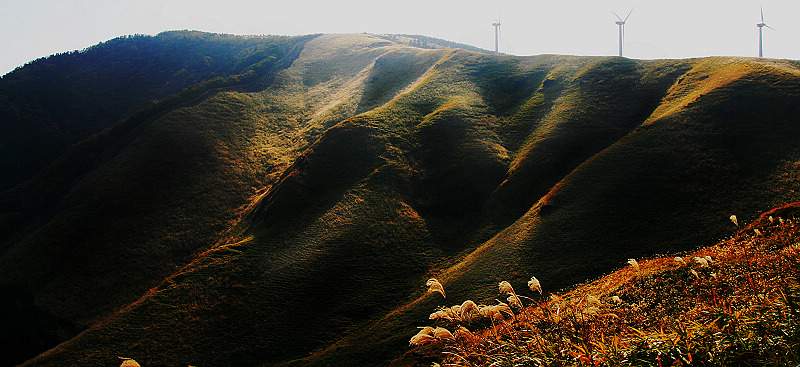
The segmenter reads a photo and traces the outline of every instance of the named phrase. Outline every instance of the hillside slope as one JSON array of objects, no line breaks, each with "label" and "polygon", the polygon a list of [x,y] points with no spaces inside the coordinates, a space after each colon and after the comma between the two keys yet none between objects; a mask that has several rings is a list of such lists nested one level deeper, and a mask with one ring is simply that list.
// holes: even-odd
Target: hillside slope
[{"label": "hillside slope", "polygon": [[67,151],[69,147],[111,126],[141,109],[191,87],[198,88],[223,86],[226,78],[237,74],[246,77],[241,81],[227,81],[229,85],[258,85],[269,79],[276,65],[291,53],[293,48],[311,37],[246,37],[189,31],[169,31],[153,36],[137,35],[120,37],[85,49],[37,59],[0,78],[0,172],[4,173],[0,179],[0,191],[8,189],[30,178]]},{"label": "hillside slope", "polygon": [[539,296],[537,285],[503,283],[496,289],[503,299],[510,293],[520,299],[493,326],[482,317],[465,320],[451,309],[447,318],[427,321],[432,325],[454,331],[454,339],[441,331],[432,338],[417,337],[412,349],[391,365],[429,365],[434,361],[443,365],[464,366],[531,363],[550,366],[656,366],[794,366],[800,362],[800,312],[800,285],[797,278],[800,267],[797,218],[800,211],[799,201],[769,211],[747,224],[732,219],[732,224],[741,228],[736,234],[714,245],[676,256],[629,260],[628,266],[570,291],[554,293],[534,301],[525,295]]},{"label": "hillside slope", "polygon": [[[0,194],[0,251],[3,255],[0,285],[0,308],[9,311],[0,313],[4,326],[1,339],[23,346],[5,351],[29,357],[52,346],[93,323],[94,319],[133,301],[216,242],[220,234],[240,215],[239,208],[244,206],[278,174],[282,163],[310,143],[295,126],[299,113],[287,105],[285,113],[274,113],[269,120],[252,114],[270,102],[237,97],[237,93],[211,95],[232,89],[257,89],[272,84],[276,73],[290,65],[304,42],[314,37],[273,37],[247,38],[188,32],[168,32],[152,39],[144,36],[110,41],[78,54],[48,58],[4,77],[5,86],[20,85],[39,78],[38,67],[52,61],[73,59],[73,72],[63,76],[80,79],[80,70],[105,67],[103,63],[82,61],[130,53],[129,43],[147,45],[143,54],[157,50],[168,53],[150,63],[181,63],[183,53],[208,53],[220,59],[228,57],[228,69],[216,72],[244,72],[203,81],[152,104],[86,140],[66,149],[66,153],[28,182]],[[83,83],[106,83],[108,88],[137,90],[137,82],[120,85],[108,80],[87,78]],[[77,129],[93,129],[93,123],[72,121],[66,118],[57,121]],[[152,66],[120,57],[118,63],[135,63],[129,73]],[[40,140],[37,131],[20,131],[19,140]],[[14,157],[36,166],[25,154],[27,148],[13,151]],[[95,96],[101,104],[115,98],[113,93]],[[166,114],[180,106],[187,106],[178,116]],[[202,116],[192,115],[197,108],[209,112]],[[244,56],[230,54],[246,46]],[[144,82],[172,82],[156,77]],[[66,84],[75,89],[98,87]],[[75,107],[72,113],[93,113]],[[3,120],[6,126],[23,121]],[[170,58],[168,48],[177,53]],[[114,74],[114,69],[100,72]]]},{"label": "hillside slope", "polygon": [[[731,231],[729,213],[741,213],[743,220],[752,219],[765,203],[776,205],[796,199],[798,180],[798,124],[794,102],[798,95],[797,69],[769,61],[765,64],[739,59],[706,59],[693,61],[690,69],[667,83],[661,103],[626,134],[580,164],[560,180],[519,219],[452,265],[440,267],[432,272],[444,283],[450,297],[461,300],[471,297],[489,300],[493,297],[492,286],[502,280],[524,284],[532,273],[553,289],[559,289],[600,275],[622,265],[628,258],[686,250],[710,243]],[[411,302],[306,360],[322,364],[359,358],[364,364],[374,358],[374,340],[385,340],[384,348],[402,348],[410,338],[408,326],[413,318],[421,320],[438,305],[451,306],[431,296]],[[590,110],[590,116],[624,110],[623,106],[611,105],[612,111],[592,111],[610,98],[584,100],[572,108]],[[591,129],[589,118],[561,120],[561,127],[579,123],[578,129]],[[546,152],[560,158],[573,156],[581,150],[552,149]],[[588,85],[598,85],[597,91],[618,91],[601,87],[603,78],[625,78],[626,74],[611,74]],[[512,209],[527,193],[503,199]],[[528,178],[528,188],[548,177],[542,174]],[[660,75],[641,62],[644,76]],[[510,184],[518,172],[510,170],[502,185]],[[537,126],[549,134],[558,129]],[[417,284],[424,284],[425,277],[420,275]],[[483,294],[475,294],[475,288],[485,290]],[[656,67],[662,62],[653,62],[649,67]],[[623,121],[609,118],[606,123]],[[553,107],[550,113],[562,113]]]},{"label": "hillside slope", "polygon": [[[194,106],[178,108],[150,123],[134,140],[75,184],[50,219],[15,237],[0,260],[0,284],[30,294],[36,309],[88,330],[27,363],[31,365],[107,365],[120,356],[135,358],[144,365],[384,365],[406,351],[410,331],[442,301],[418,295],[423,281],[434,274],[446,285],[449,299],[464,299],[503,280],[524,282],[533,274],[554,289],[570,287],[619,267],[629,258],[693,249],[732,232],[728,216],[735,212],[744,220],[781,203],[798,200],[800,153],[800,71],[796,62],[734,58],[640,61],[620,58],[551,56],[519,57],[485,55],[459,50],[426,50],[396,44],[385,38],[366,35],[327,35],[308,40],[298,58],[264,91],[219,93]],[[478,296],[489,300],[496,295],[488,291]]]}]

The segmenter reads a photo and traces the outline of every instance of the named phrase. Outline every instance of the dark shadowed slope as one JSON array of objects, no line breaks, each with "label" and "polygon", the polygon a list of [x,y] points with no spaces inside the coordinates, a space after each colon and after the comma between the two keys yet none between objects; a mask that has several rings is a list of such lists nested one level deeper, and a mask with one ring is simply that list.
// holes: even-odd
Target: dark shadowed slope
[{"label": "dark shadowed slope", "polygon": [[[192,108],[179,109],[154,122],[136,143],[92,174],[73,190],[74,194],[97,192],[98,184],[117,177],[135,187],[156,187],[163,192],[125,219],[125,225],[144,225],[143,212],[156,214],[148,232],[119,225],[113,233],[64,230],[74,236],[106,236],[98,244],[140,235],[131,245],[151,241],[134,270],[162,256],[149,251],[181,249],[163,238],[200,230],[209,232],[193,251],[208,249],[139,300],[34,360],[28,365],[109,364],[119,355],[135,358],[144,365],[384,365],[405,351],[410,337],[435,306],[478,296],[491,303],[491,291],[500,279],[520,283],[535,275],[552,289],[568,287],[622,266],[627,258],[695,248],[732,232],[728,216],[735,213],[745,220],[778,203],[798,200],[800,72],[794,62],[733,58],[662,61],[639,61],[620,58],[542,56],[500,57],[455,50],[426,50],[397,45],[372,35],[321,36],[308,42],[293,66],[280,74],[271,88],[259,93],[223,93]],[[21,241],[0,260],[0,276],[36,290],[39,307],[76,294],[69,285],[92,293],[115,285],[110,281],[86,288],[85,279],[111,274],[109,258],[126,259],[136,251],[65,252],[77,256],[90,253],[101,272],[43,271],[19,268],[24,259],[49,253],[50,240],[41,232]],[[200,134],[201,150],[183,153],[194,159],[138,176],[132,167],[158,168],[165,161],[146,155],[151,144],[173,147],[165,157],[181,157],[181,140]],[[74,205],[102,209],[110,199],[128,196],[132,188],[120,187],[91,202],[74,195]],[[420,297],[426,278],[437,275],[448,290],[447,301],[436,295]],[[86,305],[72,301],[73,308],[51,305],[48,312],[78,319]],[[112,222],[121,209],[113,208],[100,217]],[[33,274],[31,282],[13,274]],[[63,248],[79,241],[64,239]]]},{"label": "dark shadowed slope", "polygon": [[0,179],[0,191],[10,188],[30,178],[64,153],[71,146],[110,126],[156,100],[161,100],[190,87],[217,84],[234,75],[246,76],[248,85],[267,78],[275,65],[308,37],[247,37],[184,31],[170,31],[154,36],[141,35],[120,37],[82,50],[50,56],[33,61],[0,78],[0,172],[4,173]]},{"label": "dark shadowed slope", "polygon": [[[32,348],[7,349],[7,353],[28,358],[44,350],[39,340],[62,341],[98,318],[131,302],[212,245],[255,197],[276,178],[294,155],[313,141],[317,132],[305,132],[303,116],[312,114],[304,106],[283,104],[279,107],[267,98],[255,98],[232,92],[220,93],[228,88],[255,88],[272,83],[278,71],[289,66],[297,55],[290,52],[312,37],[288,38],[258,38],[258,42],[232,37],[230,45],[223,42],[223,36],[189,33],[187,37],[196,37],[191,52],[204,52],[210,46],[234,49],[248,43],[254,52],[269,44],[275,47],[260,55],[268,68],[254,72],[258,60],[249,60],[250,72],[200,83],[137,112],[129,118],[71,148],[68,152],[29,182],[0,194],[0,282],[2,305],[11,311],[0,314],[3,324],[15,326],[2,328],[2,340],[35,344]],[[120,52],[115,42],[85,52],[89,55]],[[169,39],[160,47],[190,47],[165,35]],[[35,67],[18,71],[37,75]],[[261,111],[266,108],[272,112],[267,119]],[[41,315],[34,317],[19,317],[19,313]],[[166,114],[180,105],[189,107]],[[288,92],[280,100],[294,98]],[[244,62],[231,55],[231,62]]]}]

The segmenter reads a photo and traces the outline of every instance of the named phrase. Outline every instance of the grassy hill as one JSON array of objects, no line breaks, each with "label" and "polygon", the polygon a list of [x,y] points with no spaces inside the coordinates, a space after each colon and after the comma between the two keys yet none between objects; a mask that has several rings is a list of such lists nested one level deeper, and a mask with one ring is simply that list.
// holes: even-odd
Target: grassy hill
[{"label": "grassy hill", "polygon": [[[48,321],[40,332],[55,335],[67,325],[82,333],[32,360],[25,365],[97,365],[118,362],[117,356],[132,357],[144,365],[385,365],[405,353],[414,328],[434,309],[468,297],[490,303],[499,280],[522,284],[534,273],[550,290],[565,289],[623,266],[627,259],[693,250],[733,233],[730,213],[750,222],[763,210],[798,199],[800,69],[795,61],[731,58],[643,61],[613,57],[495,56],[454,49],[423,49],[392,42],[391,38],[366,35],[326,35],[306,40],[299,55],[261,91],[227,90],[202,97],[199,103],[167,109],[141,128],[128,131],[125,145],[109,151],[73,183],[57,188],[65,193],[47,213],[23,227],[11,225],[0,261],[0,286],[37,314],[28,318]],[[422,284],[433,275],[446,286],[448,299],[421,296]],[[45,173],[26,187],[48,187]]]}]

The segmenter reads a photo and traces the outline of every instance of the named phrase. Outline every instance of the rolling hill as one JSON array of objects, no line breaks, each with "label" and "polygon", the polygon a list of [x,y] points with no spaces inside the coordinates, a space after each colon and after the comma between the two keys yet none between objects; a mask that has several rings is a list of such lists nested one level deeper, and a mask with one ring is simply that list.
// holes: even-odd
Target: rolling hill
[{"label": "rolling hill", "polygon": [[[520,283],[535,275],[554,292],[598,277],[624,265],[626,260],[689,250],[711,244],[736,230],[727,218],[735,212],[744,222],[777,205],[798,200],[800,170],[800,64],[796,61],[723,57],[683,60],[632,60],[618,57],[536,56],[493,56],[465,50],[416,48],[382,35],[323,35],[290,39],[265,37],[260,42],[282,46],[235,65],[270,63],[268,67],[231,69],[148,107],[128,113],[113,109],[120,121],[70,147],[26,181],[0,193],[0,286],[4,321],[16,327],[3,332],[4,341],[27,335],[29,365],[111,365],[122,355],[149,366],[386,365],[405,352],[414,328],[437,306],[468,297],[492,298],[491,286],[502,280]],[[247,38],[190,33],[205,46],[247,44]],[[448,289],[448,300],[423,295],[425,279],[436,275]],[[2,78],[0,89],[13,96],[9,81],[19,73],[38,75],[34,63]],[[40,140],[36,131],[25,139]],[[67,83],[78,91],[88,87]]]}]

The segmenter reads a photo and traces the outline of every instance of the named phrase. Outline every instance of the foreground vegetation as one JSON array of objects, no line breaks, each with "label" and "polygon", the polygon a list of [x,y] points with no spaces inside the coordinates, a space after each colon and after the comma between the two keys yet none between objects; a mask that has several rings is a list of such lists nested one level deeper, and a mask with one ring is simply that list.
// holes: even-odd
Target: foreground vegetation
[{"label": "foreground vegetation", "polygon": [[[800,262],[799,224],[794,214],[798,206],[792,205],[768,213],[727,241],[682,257],[667,257],[644,261],[629,260],[629,266],[599,280],[564,294],[552,294],[548,297],[536,297],[542,289],[535,277],[528,284],[533,297],[517,294],[508,282],[500,282],[499,291],[507,301],[487,306],[478,306],[470,300],[453,307],[443,307],[430,315],[436,326],[423,328],[410,341],[418,361],[449,366],[548,366],[556,365],[605,366],[668,366],[797,365],[800,361],[800,285],[797,278]],[[431,280],[432,290],[445,295],[438,282]]]}]

